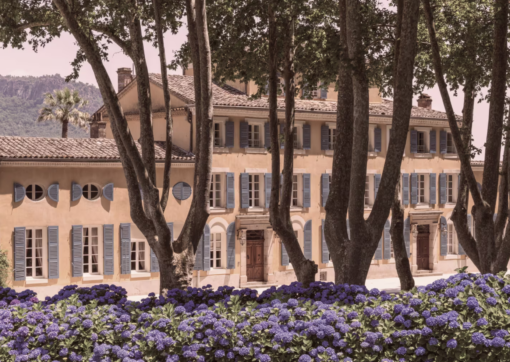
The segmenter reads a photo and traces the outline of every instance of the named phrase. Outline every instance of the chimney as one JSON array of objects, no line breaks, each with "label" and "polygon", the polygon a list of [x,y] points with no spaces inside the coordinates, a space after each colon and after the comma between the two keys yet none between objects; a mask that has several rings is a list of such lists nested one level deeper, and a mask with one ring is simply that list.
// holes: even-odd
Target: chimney
[{"label": "chimney", "polygon": [[118,76],[118,92],[119,92],[127,86],[133,79],[132,72],[131,68],[118,68],[117,72]]},{"label": "chimney", "polygon": [[93,114],[95,115],[92,115],[90,125],[90,133],[89,137],[92,138],[98,138],[98,127],[97,118],[97,114]]},{"label": "chimney", "polygon": [[431,109],[432,104],[432,100],[430,96],[428,94],[422,93],[419,97],[417,101],[419,107],[427,109]]},{"label": "chimney", "polygon": [[92,116],[92,121],[90,124],[90,138],[106,138],[106,122],[102,122],[102,113],[97,113]]}]

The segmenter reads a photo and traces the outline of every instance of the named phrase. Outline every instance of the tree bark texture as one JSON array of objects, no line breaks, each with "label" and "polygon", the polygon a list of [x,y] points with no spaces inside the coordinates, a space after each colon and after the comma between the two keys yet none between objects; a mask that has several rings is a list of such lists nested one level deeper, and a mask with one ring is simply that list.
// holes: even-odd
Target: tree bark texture
[{"label": "tree bark texture", "polygon": [[62,123],[62,138],[68,138],[68,129],[69,121],[67,120],[63,120]]},{"label": "tree bark texture", "polygon": [[460,243],[481,273],[496,273],[506,268],[508,261],[504,252],[508,247],[502,243],[498,246],[496,229],[494,225],[493,216],[495,210],[498,190],[501,146],[505,101],[507,61],[508,2],[504,0],[495,0],[494,25],[493,64],[488,128],[483,175],[483,185],[480,193],[471,165],[470,149],[467,144],[467,136],[463,136],[457,125],[457,120],[452,107],[442,68],[442,62],[437,37],[435,30],[433,14],[429,0],[423,0],[424,10],[430,39],[436,78],[441,94],[455,145],[459,153],[462,175],[462,184],[467,184],[471,193],[474,203],[472,210],[476,239],[469,233],[468,226],[460,207],[456,211],[452,216]]}]

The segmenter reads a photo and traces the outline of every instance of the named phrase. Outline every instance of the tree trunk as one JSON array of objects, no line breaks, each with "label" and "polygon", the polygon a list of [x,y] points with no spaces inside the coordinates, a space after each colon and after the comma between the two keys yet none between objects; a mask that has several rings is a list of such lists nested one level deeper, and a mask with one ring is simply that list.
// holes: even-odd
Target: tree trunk
[{"label": "tree trunk", "polygon": [[62,121],[62,138],[68,138],[68,129],[69,121],[67,119]]},{"label": "tree trunk", "polygon": [[411,271],[409,259],[405,245],[404,234],[403,235],[404,227],[404,211],[401,206],[399,198],[400,183],[398,183],[395,192],[394,201],[392,207],[392,215],[390,232],[391,234],[391,241],[393,246],[395,263],[397,272],[400,282],[400,289],[406,291],[411,290],[416,285]]}]

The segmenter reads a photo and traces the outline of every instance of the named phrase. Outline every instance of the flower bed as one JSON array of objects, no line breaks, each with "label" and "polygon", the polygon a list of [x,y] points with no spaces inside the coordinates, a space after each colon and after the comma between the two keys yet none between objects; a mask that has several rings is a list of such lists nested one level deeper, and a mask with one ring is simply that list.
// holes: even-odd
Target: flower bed
[{"label": "flower bed", "polygon": [[139,303],[125,301],[125,290],[112,286],[99,286],[95,289],[70,287],[40,304],[32,293],[15,295],[10,291],[0,290],[2,298],[8,294],[10,299],[0,302],[0,361],[138,361],[299,361],[501,361],[510,360],[510,299],[510,281],[494,275],[459,274],[409,292],[391,295],[362,287],[315,282],[310,288],[302,288],[298,283],[266,291],[259,297],[251,290],[236,291],[228,286],[215,291],[210,288],[190,288],[184,291],[171,291],[161,298],[151,297]]}]

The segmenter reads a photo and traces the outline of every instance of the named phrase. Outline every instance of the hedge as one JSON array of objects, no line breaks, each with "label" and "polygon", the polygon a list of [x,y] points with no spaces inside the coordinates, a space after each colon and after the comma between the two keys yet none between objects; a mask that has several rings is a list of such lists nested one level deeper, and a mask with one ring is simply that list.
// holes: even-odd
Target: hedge
[{"label": "hedge", "polygon": [[151,296],[139,303],[127,301],[125,290],[116,286],[102,285],[89,288],[65,287],[58,295],[40,302],[31,290],[18,293],[9,289],[0,289],[0,361],[101,361],[105,362],[180,361],[357,361],[510,361],[510,281],[500,276],[462,273],[407,292],[390,294],[363,287],[316,282],[306,289],[297,283],[267,290],[259,296],[254,290],[225,287],[214,290],[209,287],[170,291],[162,297]]}]

